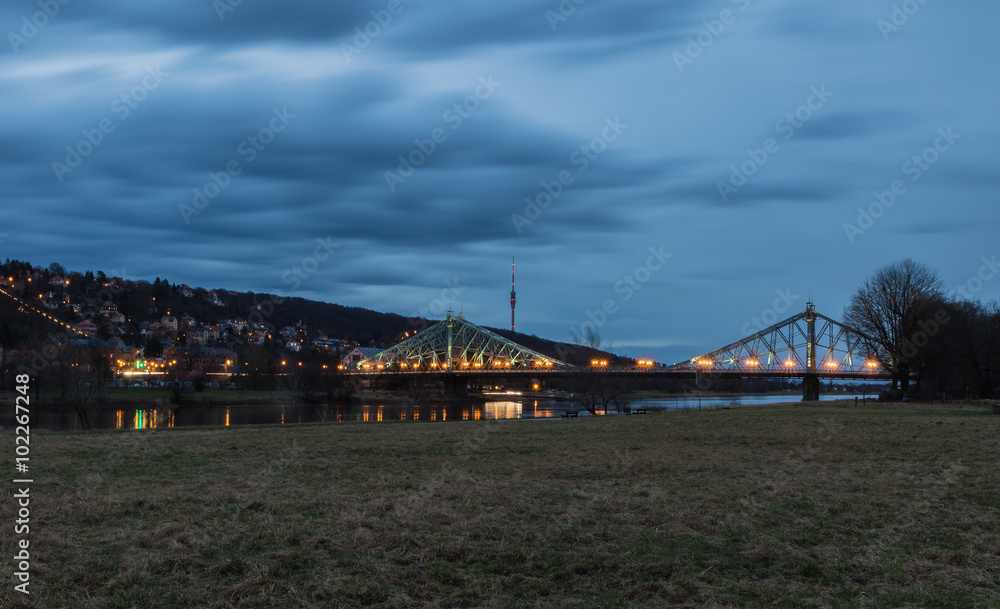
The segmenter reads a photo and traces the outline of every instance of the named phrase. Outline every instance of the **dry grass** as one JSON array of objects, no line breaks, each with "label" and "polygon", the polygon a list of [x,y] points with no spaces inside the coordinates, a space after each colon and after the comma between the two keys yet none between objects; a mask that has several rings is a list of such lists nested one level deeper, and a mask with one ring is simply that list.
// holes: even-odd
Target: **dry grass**
[{"label": "dry grass", "polygon": [[[982,409],[929,406],[849,408],[827,404],[729,409],[543,422],[388,423],[34,435],[33,441],[33,594],[27,603],[5,583],[0,605],[43,607],[395,607],[1000,607],[1000,418]],[[12,501],[0,505],[4,556],[11,554]],[[12,455],[10,433],[2,442]]]}]

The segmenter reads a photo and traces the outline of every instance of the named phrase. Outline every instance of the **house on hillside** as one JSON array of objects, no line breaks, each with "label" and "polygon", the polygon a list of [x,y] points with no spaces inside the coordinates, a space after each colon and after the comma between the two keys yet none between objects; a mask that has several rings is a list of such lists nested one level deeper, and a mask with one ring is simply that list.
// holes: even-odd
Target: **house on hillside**
[{"label": "house on hillside", "polygon": [[382,352],[382,349],[372,348],[356,347],[345,355],[342,362],[345,367],[350,367],[354,366],[363,359],[367,359],[375,356]]},{"label": "house on hillside", "polygon": [[312,341],[313,350],[325,353],[329,353],[331,354],[340,352],[343,346],[341,342],[336,339],[332,339],[322,336]]},{"label": "house on hillside", "polygon": [[73,326],[75,329],[89,337],[97,336],[96,335],[98,328],[96,324],[89,320],[85,320]]},{"label": "house on hillside", "polygon": [[179,325],[177,318],[171,315],[167,315],[161,318],[160,323],[162,327],[165,331],[177,332]]}]

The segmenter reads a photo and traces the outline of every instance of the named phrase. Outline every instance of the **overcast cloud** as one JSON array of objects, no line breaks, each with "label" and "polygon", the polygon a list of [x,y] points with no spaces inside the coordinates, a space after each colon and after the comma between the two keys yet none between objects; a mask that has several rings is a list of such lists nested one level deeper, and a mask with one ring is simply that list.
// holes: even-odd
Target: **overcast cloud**
[{"label": "overcast cloud", "polygon": [[[909,256],[938,268],[949,285],[965,281],[998,252],[998,42],[993,31],[1000,9],[994,2],[801,2],[777,0],[562,2],[517,0],[500,3],[418,0],[315,2],[7,0],[0,8],[0,31],[7,33],[0,63],[0,190],[4,211],[0,256],[80,269],[124,270],[131,277],[306,297],[409,315],[437,299],[449,281],[463,287],[456,305],[478,324],[506,326],[510,257],[518,257],[518,330],[563,341],[609,301],[615,306],[598,330],[618,351],[675,362],[730,342],[781,298],[797,313],[811,292],[820,311],[837,318],[854,288],[878,266]],[[287,274],[328,237],[339,244],[335,256],[294,286]],[[858,224],[858,206],[869,208],[896,180],[903,188],[880,217]],[[976,295],[987,300],[1000,296],[999,279]]]}]

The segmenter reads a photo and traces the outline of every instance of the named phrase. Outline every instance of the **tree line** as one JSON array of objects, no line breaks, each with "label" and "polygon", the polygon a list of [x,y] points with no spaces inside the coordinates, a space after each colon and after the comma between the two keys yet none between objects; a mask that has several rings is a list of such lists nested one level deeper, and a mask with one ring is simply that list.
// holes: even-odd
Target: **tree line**
[{"label": "tree line", "polygon": [[863,334],[868,356],[876,359],[893,374],[892,389],[901,392],[914,391],[937,395],[944,394],[968,398],[989,398],[997,395],[997,372],[1000,368],[1000,302],[983,302],[966,298],[959,292],[948,293],[938,272],[924,264],[906,258],[880,268],[855,291],[844,311],[844,322]]}]

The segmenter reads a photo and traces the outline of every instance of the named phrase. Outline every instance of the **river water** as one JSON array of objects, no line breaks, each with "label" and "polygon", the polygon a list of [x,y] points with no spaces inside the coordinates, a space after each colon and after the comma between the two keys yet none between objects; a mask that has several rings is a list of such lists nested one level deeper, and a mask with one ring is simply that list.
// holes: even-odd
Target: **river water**
[{"label": "river water", "polygon": [[[466,402],[431,403],[417,407],[383,404],[344,405],[338,404],[201,406],[172,409],[122,409],[103,412],[100,427],[115,429],[144,429],[168,427],[207,426],[229,426],[255,424],[284,424],[330,422],[375,422],[398,421],[431,422],[515,419],[536,420],[558,420],[565,411],[578,410],[581,417],[589,414],[578,405],[570,401],[538,400],[477,402],[470,400]],[[654,411],[734,405],[753,405],[800,402],[802,395],[789,393],[763,396],[691,397],[645,399],[633,401],[630,408]],[[75,415],[68,413],[50,413],[32,412],[32,427],[60,431],[78,429]],[[848,399],[856,396],[839,393],[821,395],[821,400]],[[8,428],[13,425],[12,415],[6,414],[0,417],[0,425]]]}]

